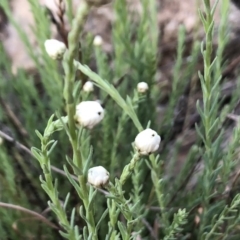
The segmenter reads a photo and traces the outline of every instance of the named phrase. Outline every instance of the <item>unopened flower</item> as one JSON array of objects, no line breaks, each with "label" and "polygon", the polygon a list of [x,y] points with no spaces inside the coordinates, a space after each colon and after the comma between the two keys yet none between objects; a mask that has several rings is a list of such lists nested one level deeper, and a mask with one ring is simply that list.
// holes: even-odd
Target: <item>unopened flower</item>
[{"label": "unopened flower", "polygon": [[96,35],[93,41],[93,45],[96,46],[101,46],[103,42],[103,40],[101,36],[100,35]]},{"label": "unopened flower", "polygon": [[135,146],[141,155],[147,155],[152,153],[158,150],[160,144],[161,138],[157,133],[157,132],[149,128],[144,130],[137,135],[135,139]]},{"label": "unopened flower", "polygon": [[98,102],[94,101],[84,101],[82,102],[76,106],[76,114],[75,118],[77,122],[78,123],[84,127],[91,129],[96,125],[103,119],[104,115],[104,110],[100,104]]},{"label": "unopened flower", "polygon": [[94,86],[92,82],[91,81],[87,81],[83,86],[83,90],[86,92],[92,92],[94,90]]},{"label": "unopened flower", "polygon": [[104,185],[108,184],[109,178],[109,173],[105,168],[101,166],[97,166],[97,167],[90,168],[88,171],[88,183],[96,187],[106,186]]},{"label": "unopened flower", "polygon": [[46,40],[44,44],[45,48],[46,51],[51,58],[55,60],[60,59],[62,59],[63,55],[66,50],[66,45],[62,42],[55,39],[48,39],[50,40]]},{"label": "unopened flower", "polygon": [[139,93],[145,93],[149,88],[147,83],[145,82],[139,82],[137,86],[137,89]]}]

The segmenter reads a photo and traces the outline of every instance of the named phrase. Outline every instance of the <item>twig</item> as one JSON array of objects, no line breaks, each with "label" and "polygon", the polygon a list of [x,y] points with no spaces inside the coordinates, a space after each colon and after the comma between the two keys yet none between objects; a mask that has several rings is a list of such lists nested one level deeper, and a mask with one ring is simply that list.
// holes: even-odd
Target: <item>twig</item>
[{"label": "twig", "polygon": [[5,111],[8,117],[16,128],[17,130],[22,136],[24,138],[28,137],[28,133],[24,127],[23,127],[21,123],[8,104],[4,102],[4,101],[0,96],[0,103],[3,108]]},{"label": "twig", "polygon": [[196,168],[198,162],[199,163],[201,159],[199,156],[199,158],[192,168],[188,175],[187,175],[185,179],[179,187],[174,193],[174,194],[171,198],[168,204],[167,203],[168,207],[174,200],[178,194],[187,184],[189,180],[193,174]]},{"label": "twig", "polygon": [[65,26],[64,18],[65,8],[65,4],[63,0],[59,0],[57,4],[57,1],[55,1],[58,6],[58,10],[57,14],[59,18],[60,22],[59,26],[58,27],[59,34],[62,36],[63,40],[66,45],[67,46],[68,46],[68,42],[67,33]]},{"label": "twig", "polygon": [[61,0],[57,1],[55,0],[55,3],[58,8],[57,14],[57,18],[58,16],[59,20],[57,20],[52,11],[48,8],[46,8],[54,25],[55,23],[58,32],[66,46],[68,47],[68,41],[67,36],[68,34],[66,29],[65,26],[64,18],[65,8],[64,2]]},{"label": "twig", "polygon": [[40,214],[31,210],[25,208],[18,205],[10,204],[2,202],[0,202],[0,207],[2,207],[14,209],[24,212],[25,212],[36,217],[38,219],[45,223],[51,227],[55,229],[60,229],[60,228],[51,222],[46,218]]},{"label": "twig", "polygon": [[233,72],[234,69],[239,65],[240,61],[240,56],[239,56],[234,59],[232,61],[223,72],[222,75],[222,79],[224,79],[228,75]]},{"label": "twig", "polygon": [[142,222],[146,227],[149,231],[153,239],[157,240],[158,238],[155,233],[153,229],[149,223],[147,222],[145,218],[142,218]]},{"label": "twig", "polygon": [[[1,131],[0,132],[0,136],[6,140],[10,142],[14,142],[16,146],[24,151],[33,157],[34,157],[34,156],[31,151],[30,149],[29,149],[25,146],[17,141],[13,138]],[[53,171],[58,173],[64,176],[67,176],[65,172],[62,170],[54,166],[51,166],[51,168]],[[76,176],[72,175],[71,176],[74,180],[78,180],[78,178]]]},{"label": "twig", "polygon": [[233,114],[229,114],[226,116],[230,119],[235,120],[233,121],[239,122],[240,118],[238,115]]}]

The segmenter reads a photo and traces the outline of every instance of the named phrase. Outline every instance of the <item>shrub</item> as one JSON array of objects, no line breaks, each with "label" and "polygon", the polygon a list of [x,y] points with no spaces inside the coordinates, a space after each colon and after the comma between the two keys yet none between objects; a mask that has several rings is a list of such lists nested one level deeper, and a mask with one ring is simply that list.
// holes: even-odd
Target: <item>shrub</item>
[{"label": "shrub", "polygon": [[[102,40],[98,35],[96,39],[90,34],[83,34],[84,22],[92,5],[87,1],[81,3],[71,24],[71,30],[63,40],[67,48],[64,54],[65,47],[57,48],[48,56],[44,46],[45,41],[50,38],[49,19],[46,12],[34,0],[29,0],[35,20],[34,31],[40,49],[38,53],[33,50],[26,34],[14,19],[7,0],[2,0],[0,4],[11,23],[15,26],[38,70],[35,77],[20,69],[16,75],[12,74],[10,62],[1,46],[0,68],[2,73],[0,84],[1,95],[0,100],[2,107],[0,111],[2,144],[0,174],[1,197],[0,208],[1,215],[0,232],[0,239],[36,238],[41,239],[125,239],[239,239],[239,212],[240,196],[237,192],[238,178],[237,166],[240,131],[239,124],[234,129],[231,140],[226,143],[224,148],[228,114],[233,111],[238,99],[238,87],[233,94],[230,101],[224,105],[221,87],[225,79],[221,76],[224,69],[223,52],[227,43],[227,21],[229,1],[223,1],[220,5],[222,16],[217,35],[218,46],[215,52],[213,48],[214,34],[214,14],[217,2],[212,7],[209,0],[204,0],[204,10],[198,10],[205,33],[205,39],[200,43],[196,38],[191,48],[190,61],[184,63],[185,37],[185,30],[182,25],[179,29],[178,42],[175,65],[173,69],[171,91],[166,109],[159,124],[157,114],[158,104],[162,101],[161,90],[156,83],[156,75],[159,58],[158,51],[159,32],[157,22],[157,9],[155,0],[141,0],[143,12],[139,14],[130,14],[125,0],[114,1],[115,22],[112,27],[112,39],[113,51],[109,56],[102,50]],[[180,106],[183,96],[191,96],[191,83],[194,84],[200,54],[202,54],[204,69],[198,73],[203,97],[197,101],[197,110],[200,120],[195,125],[197,136],[195,142],[187,150],[183,165],[179,164],[180,150],[185,138],[177,136],[176,127],[183,127],[187,117],[186,110],[189,106]],[[66,1],[68,7],[67,15],[71,23],[72,18],[71,1]],[[186,112],[184,120],[176,113],[179,109]],[[137,85],[142,82],[143,89],[137,90]],[[61,58],[63,54],[63,59],[58,61],[50,58]],[[78,104],[84,101],[88,102],[83,106]],[[104,109],[96,102],[98,98]],[[93,59],[96,63],[96,69],[92,64]],[[176,174],[175,165],[179,165]],[[200,165],[202,170],[197,172]]]}]

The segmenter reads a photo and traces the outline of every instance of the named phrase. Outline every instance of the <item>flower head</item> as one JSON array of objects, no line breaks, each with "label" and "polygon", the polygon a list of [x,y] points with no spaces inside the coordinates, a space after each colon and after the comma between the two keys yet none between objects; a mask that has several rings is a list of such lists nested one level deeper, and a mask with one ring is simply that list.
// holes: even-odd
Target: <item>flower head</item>
[{"label": "flower head", "polygon": [[76,113],[75,118],[77,122],[78,123],[84,127],[91,129],[96,125],[103,119],[104,115],[104,110],[100,104],[96,101],[84,101],[82,102],[76,106]]},{"label": "flower head", "polygon": [[139,82],[137,86],[137,89],[139,93],[145,93],[149,88],[147,83],[145,82]]},{"label": "flower head", "polygon": [[93,45],[96,46],[101,46],[103,42],[103,40],[101,36],[100,35],[96,35],[93,41]]},{"label": "flower head", "polygon": [[62,42],[55,39],[48,39],[50,40],[46,40],[44,44],[45,48],[46,51],[51,58],[55,60],[60,59],[62,59],[63,55],[66,50],[66,45]]},{"label": "flower head", "polygon": [[149,128],[144,130],[137,135],[135,139],[135,146],[141,155],[147,155],[152,153],[158,150],[160,144],[161,138],[157,133],[157,132]]},{"label": "flower head", "polygon": [[92,92],[94,90],[94,86],[92,82],[91,81],[87,81],[83,86],[84,93],[85,92]]},{"label": "flower head", "polygon": [[97,167],[90,168],[88,171],[88,183],[96,187],[100,187],[106,185],[108,183],[109,179],[109,173],[105,168],[101,166],[97,166]]}]

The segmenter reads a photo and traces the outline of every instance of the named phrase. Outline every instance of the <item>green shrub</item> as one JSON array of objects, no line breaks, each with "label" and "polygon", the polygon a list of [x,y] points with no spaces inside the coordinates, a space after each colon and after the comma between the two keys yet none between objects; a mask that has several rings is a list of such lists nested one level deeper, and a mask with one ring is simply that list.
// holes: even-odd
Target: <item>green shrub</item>
[{"label": "green shrub", "polygon": [[[224,80],[221,75],[224,69],[223,54],[228,38],[228,29],[227,22],[229,1],[221,1],[221,19],[217,35],[218,46],[215,53],[213,46],[215,25],[213,18],[217,1],[212,7],[209,0],[204,0],[204,10],[198,10],[205,33],[205,38],[201,44],[196,39],[192,45],[190,61],[184,63],[185,37],[185,30],[183,26],[179,27],[178,43],[172,77],[172,87],[165,113],[158,123],[157,110],[162,91],[156,84],[156,75],[159,58],[158,51],[159,34],[157,22],[157,9],[155,0],[141,0],[143,12],[139,14],[130,14],[125,0],[116,0],[113,4],[116,19],[112,27],[113,52],[108,56],[102,49],[101,42],[97,45],[91,34],[82,34],[84,22],[91,7],[86,1],[81,3],[72,23],[67,39],[68,47],[60,64],[49,57],[44,47],[44,41],[50,38],[49,19],[45,10],[38,5],[36,1],[29,0],[35,20],[34,32],[41,51],[37,53],[33,50],[26,35],[13,17],[7,0],[2,0],[0,4],[10,21],[16,28],[28,52],[35,64],[37,71],[36,77],[20,69],[15,76],[11,72],[10,62],[1,46],[0,68],[2,73],[0,77],[0,114],[1,128],[0,135],[2,139],[0,155],[1,160],[0,171],[0,215],[0,239],[18,239],[22,238],[45,239],[140,239],[192,239],[239,239],[239,214],[240,196],[237,192],[238,174],[231,180],[237,166],[240,131],[239,124],[235,128],[231,139],[223,149],[227,115],[234,109],[238,99],[238,89],[234,92],[230,102],[223,107],[221,88]],[[198,73],[202,91],[202,98],[197,103],[197,109],[201,120],[195,127],[198,136],[196,142],[188,150],[183,165],[178,167],[178,172],[175,177],[174,169],[178,161],[183,140],[174,133],[174,128],[177,123],[175,111],[184,93],[194,79],[200,54],[203,56],[204,70]],[[100,116],[94,116],[94,123],[89,127],[84,127],[83,123],[89,126],[89,121],[77,117],[76,106],[81,102],[99,99],[104,107],[104,119],[96,126],[92,127]],[[135,137],[146,128],[154,129],[162,138],[161,148],[154,154],[157,140],[155,132],[153,145],[144,137],[140,144],[146,140],[148,155],[143,155]],[[82,87],[87,80],[93,81],[94,92],[85,92]],[[147,82],[149,89],[142,93],[137,91],[138,82]],[[72,20],[71,1],[66,1],[68,7],[67,16]],[[205,167],[198,174],[197,169],[200,164]],[[90,65],[94,58],[96,65],[96,70]],[[84,113],[88,114],[92,110],[90,105]],[[95,177],[96,166],[103,166],[106,170],[98,168]],[[188,187],[194,179],[195,185]]]}]

